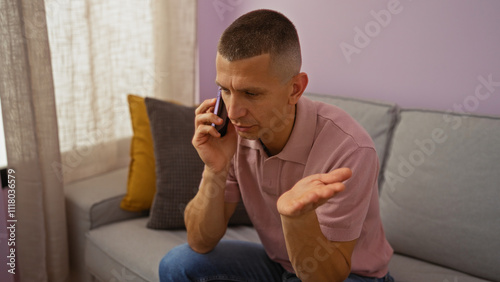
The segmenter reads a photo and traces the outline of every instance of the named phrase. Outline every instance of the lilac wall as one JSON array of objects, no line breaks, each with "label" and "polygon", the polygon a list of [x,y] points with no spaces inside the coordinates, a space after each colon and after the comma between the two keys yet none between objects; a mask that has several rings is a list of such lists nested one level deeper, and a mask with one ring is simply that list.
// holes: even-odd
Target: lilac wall
[{"label": "lilac wall", "polygon": [[270,8],[282,12],[294,22],[298,30],[303,52],[303,70],[309,74],[310,82],[307,91],[312,92],[389,101],[393,101],[404,107],[437,109],[442,110],[462,110],[474,113],[500,115],[500,16],[500,1],[488,0],[471,0],[413,1],[409,0],[369,1],[318,0],[312,1],[289,0],[200,0],[199,5],[199,18],[200,98],[204,99],[215,96],[215,57],[217,40],[226,26],[243,13],[260,8]]}]

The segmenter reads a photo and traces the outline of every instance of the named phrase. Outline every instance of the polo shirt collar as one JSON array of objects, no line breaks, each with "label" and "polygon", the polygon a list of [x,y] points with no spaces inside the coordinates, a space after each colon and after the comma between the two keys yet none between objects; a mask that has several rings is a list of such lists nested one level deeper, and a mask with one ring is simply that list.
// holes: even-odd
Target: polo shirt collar
[{"label": "polo shirt collar", "polygon": [[[290,137],[282,151],[271,158],[278,158],[284,160],[302,164],[306,164],[309,154],[313,144],[316,127],[317,118],[317,112],[316,108],[311,100],[305,97],[301,97],[297,104],[296,116],[294,125]],[[259,150],[262,155],[267,155],[264,150],[259,140],[249,140],[239,137],[240,145],[242,145],[254,149]]]},{"label": "polo shirt collar", "polygon": [[290,137],[282,151],[276,155],[276,157],[286,161],[296,162],[297,163],[306,164],[308,157],[314,141],[314,137],[316,129],[317,115],[316,108],[311,100],[305,97],[301,97],[298,102],[297,105],[295,122]]}]

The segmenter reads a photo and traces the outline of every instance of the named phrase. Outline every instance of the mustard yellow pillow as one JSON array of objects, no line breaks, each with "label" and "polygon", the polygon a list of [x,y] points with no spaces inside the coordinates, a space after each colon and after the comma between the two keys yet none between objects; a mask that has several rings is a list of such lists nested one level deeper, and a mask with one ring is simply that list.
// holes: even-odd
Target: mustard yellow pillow
[{"label": "mustard yellow pillow", "polygon": [[131,143],[130,154],[131,158],[128,177],[127,192],[120,205],[122,209],[130,211],[139,211],[150,210],[156,190],[156,183],[155,162],[152,133],[151,134],[150,124],[144,99],[145,98],[134,95],[128,95],[128,100],[131,118],[133,133]]}]

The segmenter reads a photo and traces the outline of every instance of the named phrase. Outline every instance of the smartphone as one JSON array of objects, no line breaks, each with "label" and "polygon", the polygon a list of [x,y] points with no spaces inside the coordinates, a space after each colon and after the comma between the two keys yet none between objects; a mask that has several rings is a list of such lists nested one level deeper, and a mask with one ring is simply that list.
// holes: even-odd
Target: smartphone
[{"label": "smartphone", "polygon": [[221,94],[221,88],[219,88],[217,96],[216,105],[215,104],[214,114],[215,114],[222,119],[223,119],[223,123],[221,125],[217,125],[213,123],[212,124],[221,135],[222,138],[225,134],[226,134],[229,121],[224,101]]}]

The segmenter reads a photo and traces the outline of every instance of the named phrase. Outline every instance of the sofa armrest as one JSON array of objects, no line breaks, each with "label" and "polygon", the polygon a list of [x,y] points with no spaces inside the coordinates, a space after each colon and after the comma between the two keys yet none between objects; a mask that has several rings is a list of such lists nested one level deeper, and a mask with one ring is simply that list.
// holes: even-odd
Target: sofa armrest
[{"label": "sofa armrest", "polygon": [[126,193],[127,185],[128,168],[123,168],[114,171],[69,184],[65,186],[66,210],[71,266],[73,270],[72,277],[72,281],[89,281],[89,277],[84,268],[84,255],[86,236],[88,231],[97,227],[119,221],[141,217],[148,213],[142,212],[131,212],[120,209],[120,202]]},{"label": "sofa armrest", "polygon": [[70,184],[65,187],[66,201],[68,215],[68,219],[75,220],[79,222],[84,223],[87,227],[85,232],[103,225],[123,220],[144,216],[148,213],[142,212],[134,212],[126,211],[120,208],[120,202],[126,193],[128,168],[123,168],[111,172]]}]

